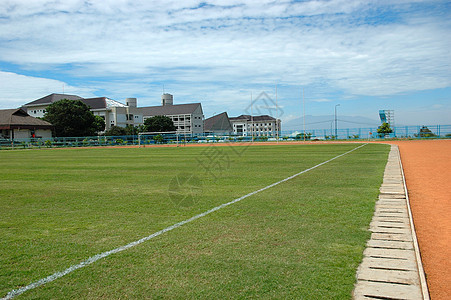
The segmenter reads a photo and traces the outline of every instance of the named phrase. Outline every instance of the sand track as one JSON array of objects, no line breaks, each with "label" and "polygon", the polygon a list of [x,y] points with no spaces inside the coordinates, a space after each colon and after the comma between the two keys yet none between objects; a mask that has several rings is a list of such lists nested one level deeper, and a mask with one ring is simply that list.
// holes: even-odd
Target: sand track
[{"label": "sand track", "polygon": [[399,146],[414,222],[431,299],[449,299],[451,294],[451,140],[420,140],[418,141],[400,141],[392,142]]}]

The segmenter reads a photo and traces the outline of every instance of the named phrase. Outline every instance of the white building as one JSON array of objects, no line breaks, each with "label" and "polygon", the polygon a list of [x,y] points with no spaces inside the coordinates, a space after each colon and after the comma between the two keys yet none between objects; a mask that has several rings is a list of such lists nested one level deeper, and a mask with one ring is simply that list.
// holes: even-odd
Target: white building
[{"label": "white building", "polygon": [[137,126],[143,124],[143,116],[140,108],[137,108],[137,98],[127,98],[125,105],[117,101],[104,97],[99,98],[95,98],[83,99],[82,102],[89,106],[94,115],[98,115],[105,119],[106,129],[107,130],[113,126],[125,127],[128,125]]},{"label": "white building", "polygon": [[63,99],[74,100],[80,100],[90,108],[94,115],[99,115],[105,120],[106,130],[112,127],[113,125],[123,127],[129,124],[135,126],[139,125],[143,123],[143,116],[138,107],[137,109],[137,102],[136,98],[126,98],[126,105],[106,97],[88,98],[82,98],[76,95],[56,94],[52,94],[26,104],[23,107],[31,117],[44,117],[47,107],[51,104]]},{"label": "white building", "polygon": [[46,112],[46,108],[51,104],[63,99],[74,100],[80,100],[84,99],[80,97],[75,95],[57,94],[54,93],[33,101],[26,104],[22,107],[29,115],[36,118],[43,118]]},{"label": "white building", "polygon": [[278,131],[280,135],[281,127],[281,123],[280,119],[276,119],[270,116],[266,115],[255,116],[245,115],[241,115],[237,117],[228,118],[232,124],[234,134],[240,136],[253,136],[257,137],[262,136],[276,136]]},{"label": "white building", "polygon": [[173,96],[170,94],[162,94],[162,106],[137,107],[137,98],[127,98],[124,104],[106,97],[90,98],[83,98],[75,95],[57,94],[51,94],[44,97],[28,103],[23,106],[23,109],[27,111],[30,116],[35,117],[44,117],[47,107],[51,104],[63,99],[74,100],[79,100],[86,104],[94,115],[100,116],[105,120],[106,130],[114,126],[126,127],[128,125],[137,126],[143,124],[146,118],[157,116],[166,116],[172,119],[179,133],[186,134],[202,134],[204,131],[204,117],[201,103],[180,104],[176,105],[173,104]]},{"label": "white building", "polygon": [[166,116],[172,119],[178,133],[187,134],[202,134],[204,131],[204,117],[201,103],[180,104],[176,105],[173,104],[173,96],[170,94],[162,94],[162,106],[153,106],[140,108],[144,120],[151,117],[158,116]]}]

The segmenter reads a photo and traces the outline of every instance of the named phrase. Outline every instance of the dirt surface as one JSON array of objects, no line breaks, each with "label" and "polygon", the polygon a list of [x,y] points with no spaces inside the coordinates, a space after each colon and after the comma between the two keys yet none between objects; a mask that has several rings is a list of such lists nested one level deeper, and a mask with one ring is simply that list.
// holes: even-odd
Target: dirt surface
[{"label": "dirt surface", "polygon": [[451,299],[451,293],[451,140],[433,140],[429,141],[422,140],[418,141],[400,141],[394,142],[399,146],[413,217],[429,291],[431,299]]}]

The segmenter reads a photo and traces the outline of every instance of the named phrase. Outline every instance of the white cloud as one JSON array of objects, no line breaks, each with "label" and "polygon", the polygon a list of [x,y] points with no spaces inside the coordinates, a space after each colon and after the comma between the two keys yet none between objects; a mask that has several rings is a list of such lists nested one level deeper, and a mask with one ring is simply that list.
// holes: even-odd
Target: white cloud
[{"label": "white cloud", "polygon": [[20,75],[13,73],[0,71],[0,90],[2,91],[0,95],[0,108],[14,108],[19,107],[28,102],[36,100],[36,95],[46,96],[46,95],[57,92],[62,93],[63,91],[68,94],[84,94],[86,96],[92,95],[92,90],[85,88],[78,88],[68,85],[63,82],[56,80]]},{"label": "white cloud", "polygon": [[[428,2],[403,0],[370,2],[361,0],[301,1],[206,1],[206,6],[200,1],[164,1],[124,0],[108,1],[56,0],[22,1],[7,0],[0,8],[0,61],[6,61],[37,72],[63,66],[62,74],[79,79],[87,78],[96,80],[81,87],[89,92],[95,89],[108,91],[110,97],[127,97],[137,90],[150,95],[143,102],[152,102],[162,90],[155,86],[162,82],[172,82],[173,91],[181,96],[194,98],[198,95],[215,102],[210,103],[212,110],[221,106],[238,112],[251,90],[271,86],[276,82],[290,86],[310,86],[310,101],[326,102],[330,91],[340,91],[347,97],[357,95],[382,96],[451,86],[451,41],[449,37],[451,22],[443,15],[437,15],[422,9],[411,9],[417,5],[447,5],[444,1]],[[61,90],[62,83],[50,80],[41,83],[54,88],[48,92]],[[33,79],[30,91],[38,86],[39,80]],[[15,75],[19,83],[24,79]]]},{"label": "white cloud", "polygon": [[309,101],[314,102],[318,102],[322,103],[327,102],[331,102],[334,100],[323,98],[319,98],[321,99],[312,99]]}]

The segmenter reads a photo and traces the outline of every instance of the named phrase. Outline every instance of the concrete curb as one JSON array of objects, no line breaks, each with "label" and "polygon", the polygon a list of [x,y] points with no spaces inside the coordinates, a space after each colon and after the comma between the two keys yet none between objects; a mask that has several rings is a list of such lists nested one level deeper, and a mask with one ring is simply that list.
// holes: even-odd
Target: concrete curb
[{"label": "concrete curb", "polygon": [[384,180],[380,190],[379,199],[376,204],[374,216],[370,225],[371,238],[367,243],[362,262],[357,271],[357,281],[353,294],[353,299],[420,299],[429,300],[429,296],[423,269],[408,199],[408,195],[401,163],[398,146],[392,144],[384,175]]}]

